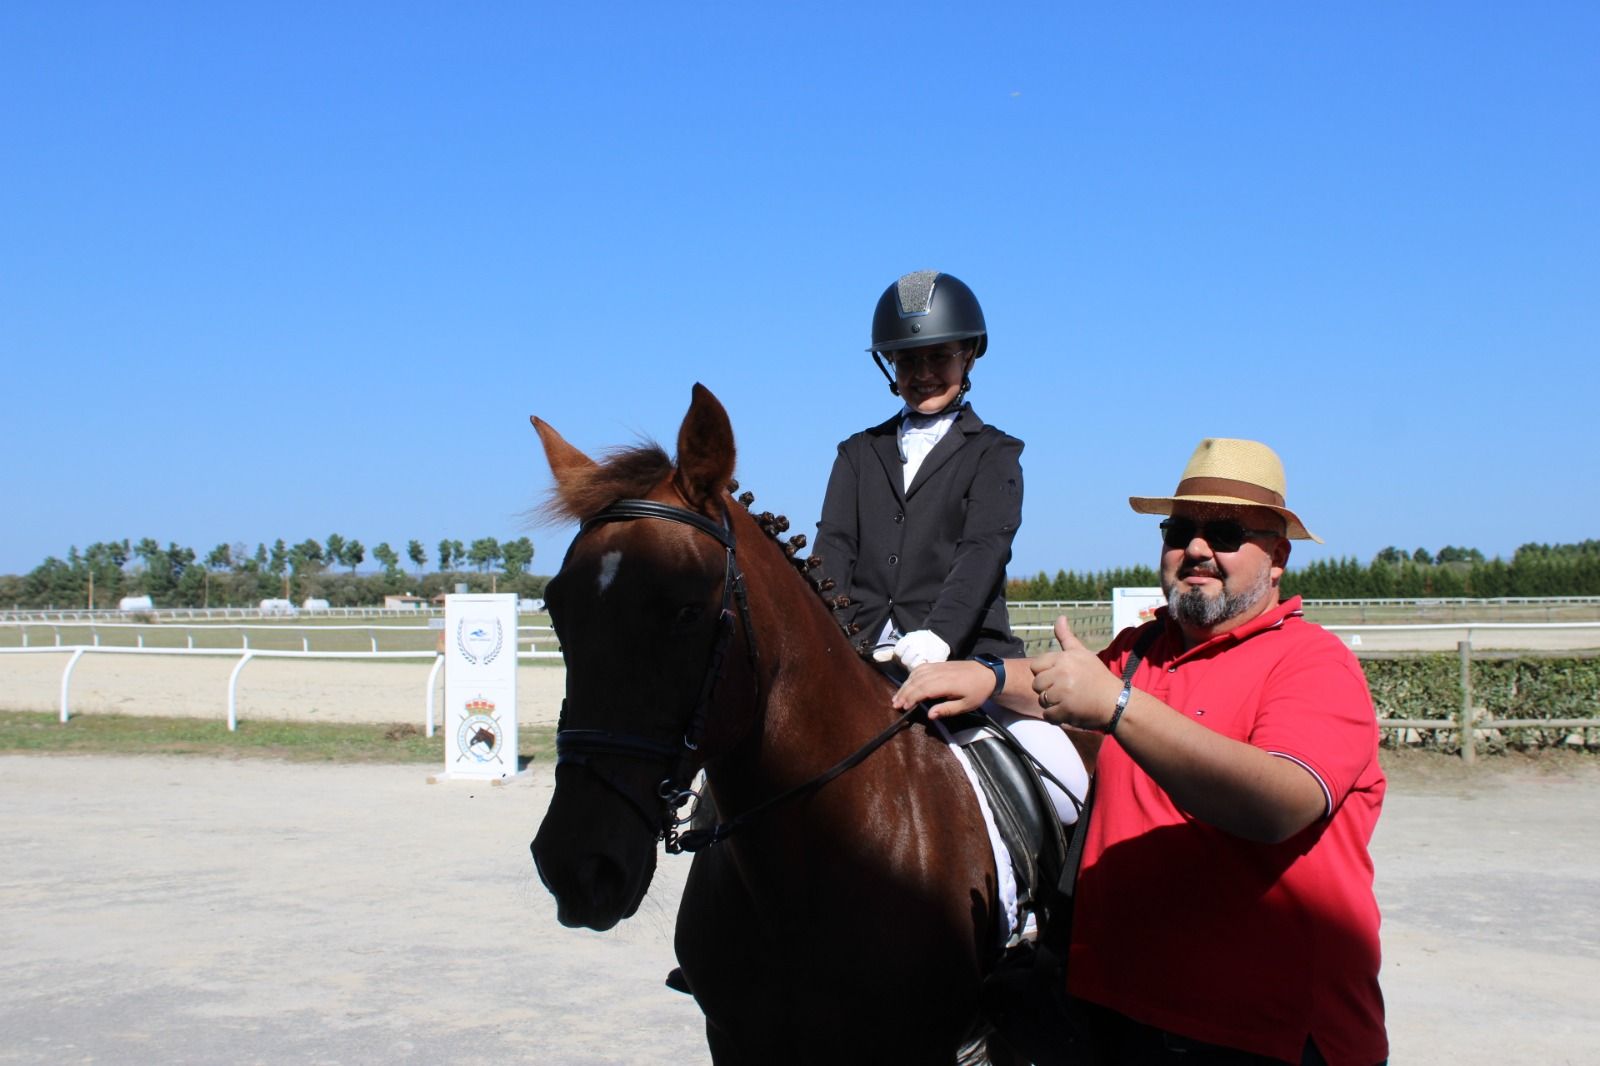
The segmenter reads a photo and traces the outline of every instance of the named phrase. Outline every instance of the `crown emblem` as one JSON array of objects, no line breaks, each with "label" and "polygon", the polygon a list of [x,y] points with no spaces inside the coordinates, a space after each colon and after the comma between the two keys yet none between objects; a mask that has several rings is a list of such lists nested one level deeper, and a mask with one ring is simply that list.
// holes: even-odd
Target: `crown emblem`
[{"label": "crown emblem", "polygon": [[495,709],[494,703],[480,695],[466,702],[465,708],[468,713],[474,715],[492,715]]}]

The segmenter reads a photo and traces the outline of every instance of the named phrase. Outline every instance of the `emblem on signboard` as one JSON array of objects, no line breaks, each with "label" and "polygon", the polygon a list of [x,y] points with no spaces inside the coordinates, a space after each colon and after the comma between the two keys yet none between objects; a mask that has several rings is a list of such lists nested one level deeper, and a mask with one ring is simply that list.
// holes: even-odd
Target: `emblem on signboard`
[{"label": "emblem on signboard", "polygon": [[495,716],[496,704],[480,695],[466,702],[465,707],[466,715],[459,726],[457,735],[458,761],[469,758],[478,763],[502,762],[501,753],[503,734],[499,721]]},{"label": "emblem on signboard", "polygon": [[457,627],[457,646],[464,658],[474,666],[493,662],[503,647],[503,627],[498,618],[468,618],[461,619]]}]

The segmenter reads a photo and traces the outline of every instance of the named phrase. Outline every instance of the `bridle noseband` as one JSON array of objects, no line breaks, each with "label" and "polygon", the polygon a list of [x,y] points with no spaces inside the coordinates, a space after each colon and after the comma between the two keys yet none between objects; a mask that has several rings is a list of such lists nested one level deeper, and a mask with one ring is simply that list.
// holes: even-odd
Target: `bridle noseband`
[{"label": "bridle noseband", "polygon": [[[665,842],[669,853],[681,851],[678,830],[693,814],[679,816],[679,809],[699,796],[688,787],[697,768],[698,754],[712,699],[733,633],[735,611],[742,627],[754,683],[759,686],[758,655],[744,578],[737,564],[735,536],[725,501],[720,524],[688,509],[643,499],[623,499],[613,503],[582,522],[573,546],[589,529],[604,523],[650,518],[688,525],[716,539],[726,549],[723,591],[715,638],[696,704],[678,740],[669,741],[633,734],[565,727],[566,707],[564,700],[556,737],[557,762],[584,765],[627,801]],[[648,801],[640,799],[626,783],[591,759],[598,754],[671,762],[673,771],[658,784],[657,795]]]}]

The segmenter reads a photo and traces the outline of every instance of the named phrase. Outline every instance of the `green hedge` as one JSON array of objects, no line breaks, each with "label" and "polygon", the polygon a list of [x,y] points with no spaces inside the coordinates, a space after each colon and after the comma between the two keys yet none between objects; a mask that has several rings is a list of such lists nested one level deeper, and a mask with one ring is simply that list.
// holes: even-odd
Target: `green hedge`
[{"label": "green hedge", "polygon": [[[1470,667],[1474,706],[1485,708],[1494,719],[1595,719],[1596,730],[1584,732],[1589,744],[1600,744],[1600,658],[1473,659]],[[1450,653],[1401,658],[1364,660],[1362,664],[1380,718],[1456,719],[1462,702],[1459,657]],[[1571,730],[1526,728],[1509,730],[1487,741],[1515,748],[1533,748],[1570,743]],[[1455,731],[1421,733],[1421,745],[1453,750],[1459,746]]]}]

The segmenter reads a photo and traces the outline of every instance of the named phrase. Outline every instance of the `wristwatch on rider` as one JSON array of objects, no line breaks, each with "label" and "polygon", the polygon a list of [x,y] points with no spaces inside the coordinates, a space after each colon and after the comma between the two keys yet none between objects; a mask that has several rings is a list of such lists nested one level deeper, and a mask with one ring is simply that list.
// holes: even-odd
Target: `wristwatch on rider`
[{"label": "wristwatch on rider", "polygon": [[972,661],[979,663],[992,671],[995,677],[995,685],[993,691],[988,699],[992,700],[998,698],[1004,689],[1006,677],[1006,667],[1003,659],[991,653],[979,653],[971,657]]}]

